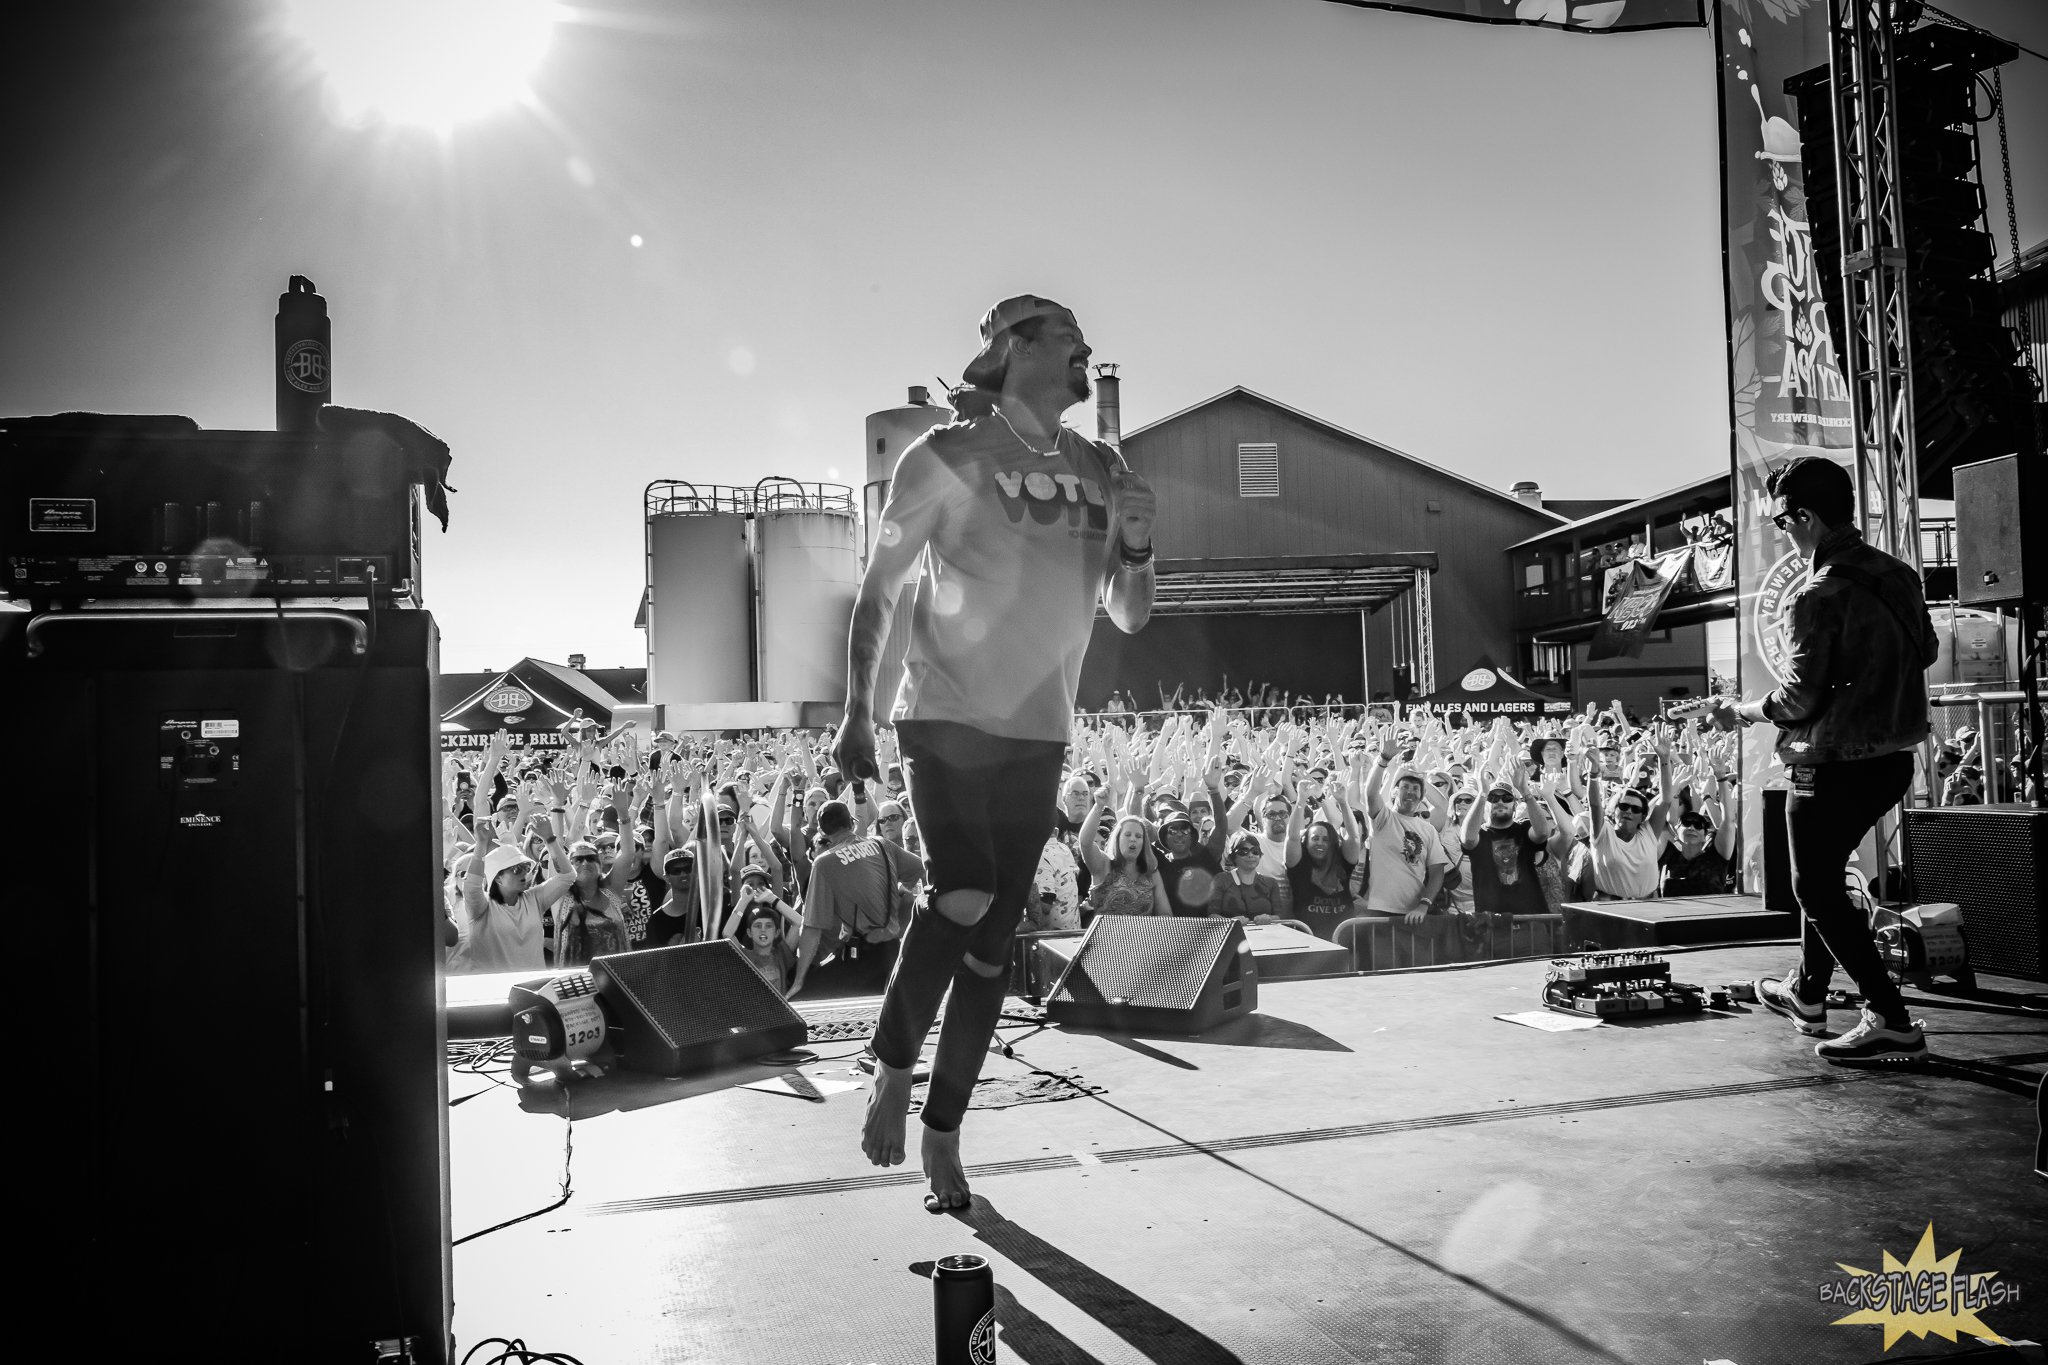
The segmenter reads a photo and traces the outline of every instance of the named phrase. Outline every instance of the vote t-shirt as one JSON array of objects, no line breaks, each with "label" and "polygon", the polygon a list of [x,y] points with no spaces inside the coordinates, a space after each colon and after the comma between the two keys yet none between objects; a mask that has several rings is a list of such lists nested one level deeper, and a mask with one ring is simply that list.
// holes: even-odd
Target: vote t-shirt
[{"label": "vote t-shirt", "polygon": [[899,461],[882,519],[882,538],[923,532],[928,549],[916,588],[905,671],[892,716],[897,719],[952,721],[1005,738],[1064,741],[1069,737],[1073,702],[1102,587],[1114,566],[1111,535],[1116,516],[1108,477],[1115,457],[1105,448],[1062,427],[1050,455],[1027,446],[998,413],[936,429],[912,444]]}]

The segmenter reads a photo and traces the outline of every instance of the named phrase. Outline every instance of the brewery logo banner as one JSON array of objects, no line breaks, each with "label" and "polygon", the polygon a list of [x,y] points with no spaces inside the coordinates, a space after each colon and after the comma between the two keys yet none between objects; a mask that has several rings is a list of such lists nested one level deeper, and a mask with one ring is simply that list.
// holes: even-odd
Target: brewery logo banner
[{"label": "brewery logo banner", "polygon": [[1632,565],[1633,577],[1615,599],[1588,646],[1587,660],[1597,661],[1619,657],[1639,657],[1659,611],[1681,579],[1690,571],[1692,552],[1686,549]]},{"label": "brewery logo banner", "polygon": [[1585,32],[1640,30],[1703,26],[1705,0],[1336,0],[1357,7],[1387,9],[1484,23],[1533,25]]},{"label": "brewery logo banner", "polygon": [[[1784,660],[1783,612],[1805,575],[1791,543],[1768,520],[1764,485],[1773,470],[1802,455],[1822,455],[1852,465],[1854,436],[1838,323],[1822,305],[1805,197],[1798,101],[1784,92],[1787,79],[1828,62],[1828,0],[1715,0],[1723,157],[1724,252],[1731,401],[1736,578],[1739,591],[1739,686],[1743,697],[1760,697],[1780,682]],[[1774,756],[1775,728],[1765,723],[1746,729],[1743,739],[1742,861],[1744,890],[1762,889],[1761,786],[1782,783],[1786,774]]]}]

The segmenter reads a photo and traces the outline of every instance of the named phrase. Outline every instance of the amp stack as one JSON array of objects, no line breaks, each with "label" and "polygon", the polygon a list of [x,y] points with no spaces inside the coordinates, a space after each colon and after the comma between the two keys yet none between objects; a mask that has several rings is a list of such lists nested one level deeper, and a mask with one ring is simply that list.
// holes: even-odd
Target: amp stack
[{"label": "amp stack", "polygon": [[[82,1264],[122,1268],[124,1310],[155,1341],[198,1343],[219,1359],[448,1362],[452,1308],[445,1039],[442,1018],[438,721],[431,701],[439,635],[421,600],[419,517],[423,478],[381,433],[207,431],[185,418],[74,415],[0,420],[0,558],[9,610],[0,613],[0,680],[19,720],[12,749],[21,800],[41,812],[33,918],[14,977],[21,1020],[32,1021],[43,1093],[23,1121],[50,1129],[23,1197],[41,1246],[16,1277],[23,1303],[69,1302]],[[287,338],[294,394],[325,397],[324,303],[317,332]],[[440,479],[423,479],[439,511]]]}]

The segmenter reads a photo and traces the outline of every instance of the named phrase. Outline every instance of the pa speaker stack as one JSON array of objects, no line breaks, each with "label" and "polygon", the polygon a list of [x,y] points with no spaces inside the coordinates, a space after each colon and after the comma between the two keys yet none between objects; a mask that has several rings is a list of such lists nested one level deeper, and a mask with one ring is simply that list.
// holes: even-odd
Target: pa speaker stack
[{"label": "pa speaker stack", "polygon": [[[1896,36],[1896,116],[1906,246],[1914,419],[1921,497],[1951,497],[1951,473],[1955,465],[2034,448],[2034,401],[2011,330],[2005,325],[1993,265],[1996,247],[1987,227],[1975,106],[1978,75],[2016,59],[2018,49],[1977,31],[1928,24]],[[1797,99],[1811,244],[1837,345],[1848,346],[1835,171],[1835,131],[1828,66],[1822,66],[1790,78],[1784,88]]]},{"label": "pa speaker stack", "polygon": [[1120,1030],[1197,1034],[1255,1011],[1259,1000],[1256,963],[1240,924],[1234,920],[1121,916],[1100,916],[1091,923],[1067,969],[1048,995],[1045,1016],[1054,1023]]}]

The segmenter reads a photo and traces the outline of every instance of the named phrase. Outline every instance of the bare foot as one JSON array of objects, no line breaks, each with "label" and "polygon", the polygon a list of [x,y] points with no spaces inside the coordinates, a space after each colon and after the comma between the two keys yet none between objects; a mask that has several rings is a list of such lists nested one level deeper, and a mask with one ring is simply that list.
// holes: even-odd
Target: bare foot
[{"label": "bare foot", "polygon": [[884,1166],[901,1164],[906,1160],[905,1129],[906,1115],[912,1095],[913,1068],[894,1068],[877,1061],[863,1129],[862,1150],[873,1165]]},{"label": "bare foot", "polygon": [[960,1155],[960,1136],[958,1130],[943,1132],[926,1126],[923,1131],[922,1148],[922,1165],[932,1190],[923,1201],[929,1212],[938,1213],[949,1209],[968,1207],[972,1199]]}]

